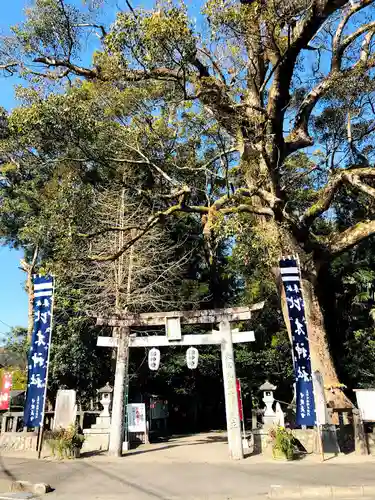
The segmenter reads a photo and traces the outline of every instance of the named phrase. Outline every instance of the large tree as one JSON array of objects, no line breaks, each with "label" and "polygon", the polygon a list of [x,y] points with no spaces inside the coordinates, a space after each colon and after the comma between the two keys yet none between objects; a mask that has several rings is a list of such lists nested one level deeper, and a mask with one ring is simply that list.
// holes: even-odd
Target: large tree
[{"label": "large tree", "polygon": [[[372,207],[374,170],[371,165],[371,149],[361,149],[371,141],[372,121],[374,112],[372,71],[375,61],[372,42],[375,26],[373,15],[373,0],[317,0],[267,1],[208,0],[196,22],[183,5],[167,1],[148,11],[130,8],[129,12],[119,12],[114,23],[109,27],[91,20],[66,0],[36,0],[25,23],[13,29],[13,35],[4,39],[0,49],[4,74],[19,73],[28,78],[53,82],[78,79],[111,86],[121,92],[130,92],[158,84],[163,90],[150,121],[168,109],[172,123],[183,115],[193,117],[206,131],[214,126],[216,137],[221,137],[221,148],[207,160],[186,162],[185,171],[178,156],[173,163],[174,147],[167,163],[164,155],[150,157],[140,146],[122,160],[146,165],[164,181],[158,185],[159,195],[170,202],[168,207],[158,207],[115,254],[101,255],[100,260],[113,260],[128,250],[132,243],[167,218],[180,213],[196,213],[201,216],[205,234],[211,243],[229,215],[248,214],[241,221],[252,227],[266,252],[268,264],[276,269],[278,256],[294,253],[300,257],[313,366],[322,372],[331,403],[342,407],[348,403],[342,392],[330,354],[320,299],[319,276],[341,254],[374,234],[375,224]],[[362,220],[341,230],[336,221],[334,200],[343,189],[352,200],[363,194],[369,202]],[[342,125],[337,134],[324,134],[328,108],[343,109],[350,125],[344,141]],[[88,31],[96,33],[100,44],[89,64],[83,65],[79,56]],[[207,197],[201,203],[197,195],[204,185]],[[301,198],[300,183],[308,189],[308,196]],[[173,147],[180,145],[180,133]],[[315,142],[319,150],[311,150]],[[93,159],[86,156],[87,165]]]}]

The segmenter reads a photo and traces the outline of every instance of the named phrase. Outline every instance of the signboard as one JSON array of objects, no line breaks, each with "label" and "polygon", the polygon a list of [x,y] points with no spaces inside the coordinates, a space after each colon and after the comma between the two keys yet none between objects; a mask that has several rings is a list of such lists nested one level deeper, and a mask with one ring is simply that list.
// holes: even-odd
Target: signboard
[{"label": "signboard", "polygon": [[280,260],[280,272],[285,292],[288,309],[288,313],[292,336],[294,369],[296,384],[297,407],[296,420],[297,425],[306,426],[315,426],[315,408],[310,353],[308,334],[301,285],[299,266],[296,258],[291,257]]},{"label": "signboard", "polygon": [[243,417],[243,408],[242,397],[241,384],[239,379],[236,379],[236,386],[238,398],[238,404],[240,421],[243,422],[244,418]]},{"label": "signboard", "polygon": [[132,403],[127,405],[128,425],[128,431],[134,433],[146,433],[146,408],[144,403]]},{"label": "signboard", "polygon": [[318,371],[314,371],[312,375],[313,377],[313,382],[315,399],[316,415],[316,423],[318,426],[327,425],[329,422],[329,417],[325,395],[323,379],[322,374]]},{"label": "signboard", "polygon": [[24,413],[24,425],[28,427],[39,427],[43,425],[46,386],[47,380],[49,356],[49,350],[51,338],[53,294],[53,278],[50,276],[44,276],[34,275],[33,282],[34,297],[33,301],[34,321],[34,326],[28,358],[28,380],[26,398]]},{"label": "signboard", "polygon": [[362,420],[364,421],[375,422],[375,389],[371,389],[365,390],[367,389],[359,389],[355,390],[357,402],[358,407],[360,411]]},{"label": "signboard", "polygon": [[12,384],[12,374],[10,373],[5,373],[2,380],[2,387],[0,393],[0,410],[8,410],[10,406],[10,395]]},{"label": "signboard", "polygon": [[166,324],[166,335],[168,340],[181,340],[182,335],[181,330],[180,317],[167,317],[165,318]]},{"label": "signboard", "polygon": [[186,356],[187,366],[190,369],[196,369],[198,365],[199,355],[199,354],[198,350],[194,347],[190,347],[186,352]]},{"label": "signboard", "polygon": [[104,347],[114,347],[112,348],[118,347],[118,338],[113,337],[109,337],[99,336],[97,339],[97,346]]}]

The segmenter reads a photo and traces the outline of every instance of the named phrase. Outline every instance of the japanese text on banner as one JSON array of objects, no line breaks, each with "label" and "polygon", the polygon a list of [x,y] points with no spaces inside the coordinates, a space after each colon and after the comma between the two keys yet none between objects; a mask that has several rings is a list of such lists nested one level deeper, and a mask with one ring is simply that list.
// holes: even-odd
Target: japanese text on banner
[{"label": "japanese text on banner", "polygon": [[45,392],[47,380],[47,375],[50,343],[51,339],[51,330],[52,326],[51,321],[53,302],[53,278],[49,276],[33,276],[34,294],[33,308],[34,316],[34,326],[28,359],[28,381],[26,399],[24,414],[24,425],[28,427],[39,427],[43,425],[43,421],[45,400]]},{"label": "japanese text on banner", "polygon": [[315,411],[310,351],[306,320],[300,278],[300,273],[297,260],[293,258],[289,258],[280,260],[280,271],[285,291],[292,337],[294,368],[296,384],[297,410],[296,421],[297,425],[315,426]]}]

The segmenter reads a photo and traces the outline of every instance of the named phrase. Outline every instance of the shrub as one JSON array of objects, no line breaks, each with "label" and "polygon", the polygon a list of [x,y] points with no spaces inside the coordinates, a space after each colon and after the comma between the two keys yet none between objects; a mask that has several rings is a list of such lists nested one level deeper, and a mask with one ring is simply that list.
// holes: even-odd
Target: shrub
[{"label": "shrub", "polygon": [[269,434],[272,441],[272,447],[274,456],[282,454],[288,459],[293,459],[294,453],[295,439],[291,431],[284,428],[285,427],[278,426],[278,427],[271,429]]},{"label": "shrub", "polygon": [[59,459],[70,458],[76,457],[83,445],[85,439],[84,435],[80,433],[78,428],[76,425],[72,425],[65,429],[60,429],[48,432],[46,437],[46,441],[54,457],[57,455]]}]

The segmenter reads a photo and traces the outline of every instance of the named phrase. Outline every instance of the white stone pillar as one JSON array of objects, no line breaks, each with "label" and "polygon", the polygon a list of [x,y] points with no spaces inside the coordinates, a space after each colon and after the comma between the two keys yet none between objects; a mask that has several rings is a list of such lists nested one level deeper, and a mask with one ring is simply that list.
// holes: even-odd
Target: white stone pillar
[{"label": "white stone pillar", "polygon": [[243,454],[241,430],[238,401],[238,397],[236,385],[236,377],[232,337],[230,322],[227,320],[220,322],[220,331],[222,338],[221,351],[225,398],[226,416],[228,437],[229,453],[231,458],[236,460],[243,459]]},{"label": "white stone pillar", "polygon": [[124,434],[124,420],[123,416],[124,408],[124,390],[127,364],[128,338],[129,340],[128,329],[124,328],[121,328],[118,340],[116,365],[114,386],[113,395],[112,413],[109,446],[108,454],[111,456],[121,457]]}]

